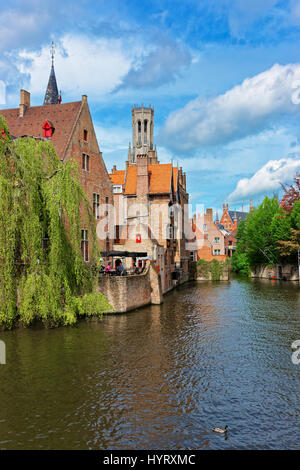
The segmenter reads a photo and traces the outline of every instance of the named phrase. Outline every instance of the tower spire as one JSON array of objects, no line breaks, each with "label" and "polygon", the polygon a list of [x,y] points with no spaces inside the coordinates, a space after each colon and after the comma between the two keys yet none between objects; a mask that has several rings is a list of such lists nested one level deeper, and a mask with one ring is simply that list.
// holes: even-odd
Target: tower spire
[{"label": "tower spire", "polygon": [[59,96],[54,67],[54,60],[55,48],[56,46],[52,40],[51,49],[51,69],[48,83],[45,95],[44,101],[43,105],[58,104],[59,102]]}]

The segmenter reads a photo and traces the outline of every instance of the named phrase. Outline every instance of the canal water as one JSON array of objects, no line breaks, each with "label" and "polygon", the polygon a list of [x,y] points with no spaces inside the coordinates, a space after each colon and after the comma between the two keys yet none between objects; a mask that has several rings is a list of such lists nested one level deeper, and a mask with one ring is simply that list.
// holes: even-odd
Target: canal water
[{"label": "canal water", "polygon": [[[233,280],[229,283],[190,283],[167,295],[163,305],[144,308],[128,314],[106,317],[101,321],[83,321],[76,327],[50,330],[36,329],[18,329],[8,332],[0,332],[0,339],[5,341],[7,349],[7,364],[0,367],[0,449],[277,449],[297,449],[300,444],[299,416],[300,412],[300,365],[293,365],[291,343],[300,338],[300,290],[297,284],[262,281]],[[212,426],[229,426],[228,436],[212,433]]]}]

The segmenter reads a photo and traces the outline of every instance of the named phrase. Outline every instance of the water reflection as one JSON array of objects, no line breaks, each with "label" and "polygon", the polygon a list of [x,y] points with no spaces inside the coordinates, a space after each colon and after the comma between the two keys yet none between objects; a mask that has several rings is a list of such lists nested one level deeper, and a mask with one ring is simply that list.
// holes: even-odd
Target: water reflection
[{"label": "water reflection", "polygon": [[[299,444],[298,418],[299,414],[299,384],[300,368],[291,363],[291,342],[300,338],[300,298],[298,286],[288,283],[252,282],[236,280],[230,283],[196,283],[185,286],[167,296],[162,306],[151,306],[126,315],[108,316],[102,321],[83,321],[77,327],[54,330],[19,330],[1,333],[1,338],[7,343],[7,366],[0,366],[0,448],[68,448],[119,449],[276,448],[297,448]],[[211,432],[212,426],[229,426],[228,440]]]}]

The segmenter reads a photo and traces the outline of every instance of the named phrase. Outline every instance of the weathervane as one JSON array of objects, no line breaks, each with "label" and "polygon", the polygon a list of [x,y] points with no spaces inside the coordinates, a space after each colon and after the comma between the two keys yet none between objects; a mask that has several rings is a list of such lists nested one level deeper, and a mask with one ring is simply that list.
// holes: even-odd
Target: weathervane
[{"label": "weathervane", "polygon": [[56,45],[52,40],[51,47],[51,53],[52,65],[54,64],[54,60],[55,50]]}]

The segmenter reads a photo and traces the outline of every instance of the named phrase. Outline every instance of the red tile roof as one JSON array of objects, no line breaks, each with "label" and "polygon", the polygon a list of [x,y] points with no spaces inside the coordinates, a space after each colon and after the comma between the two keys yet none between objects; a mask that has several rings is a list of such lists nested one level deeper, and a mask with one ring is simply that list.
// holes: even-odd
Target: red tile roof
[{"label": "red tile roof", "polygon": [[26,111],[24,117],[19,117],[19,108],[0,110],[0,115],[3,115],[6,120],[10,133],[15,137],[19,137],[25,135],[30,135],[36,137],[43,138],[44,133],[42,127],[46,121],[51,121],[55,129],[54,133],[51,140],[60,159],[62,159],[75,122],[81,107],[81,101],[68,103],[51,105],[29,107]]},{"label": "red tile roof", "polygon": [[116,185],[121,185],[124,183],[125,171],[123,170],[116,170],[114,173],[110,174],[109,175],[110,179],[111,179],[113,184]]},{"label": "red tile roof", "polygon": [[[170,164],[151,164],[148,166],[149,182],[149,194],[159,194],[170,193],[171,189],[172,165]],[[125,185],[125,194],[130,195],[136,194],[137,184],[137,166],[129,166],[127,170],[126,180]]]}]

